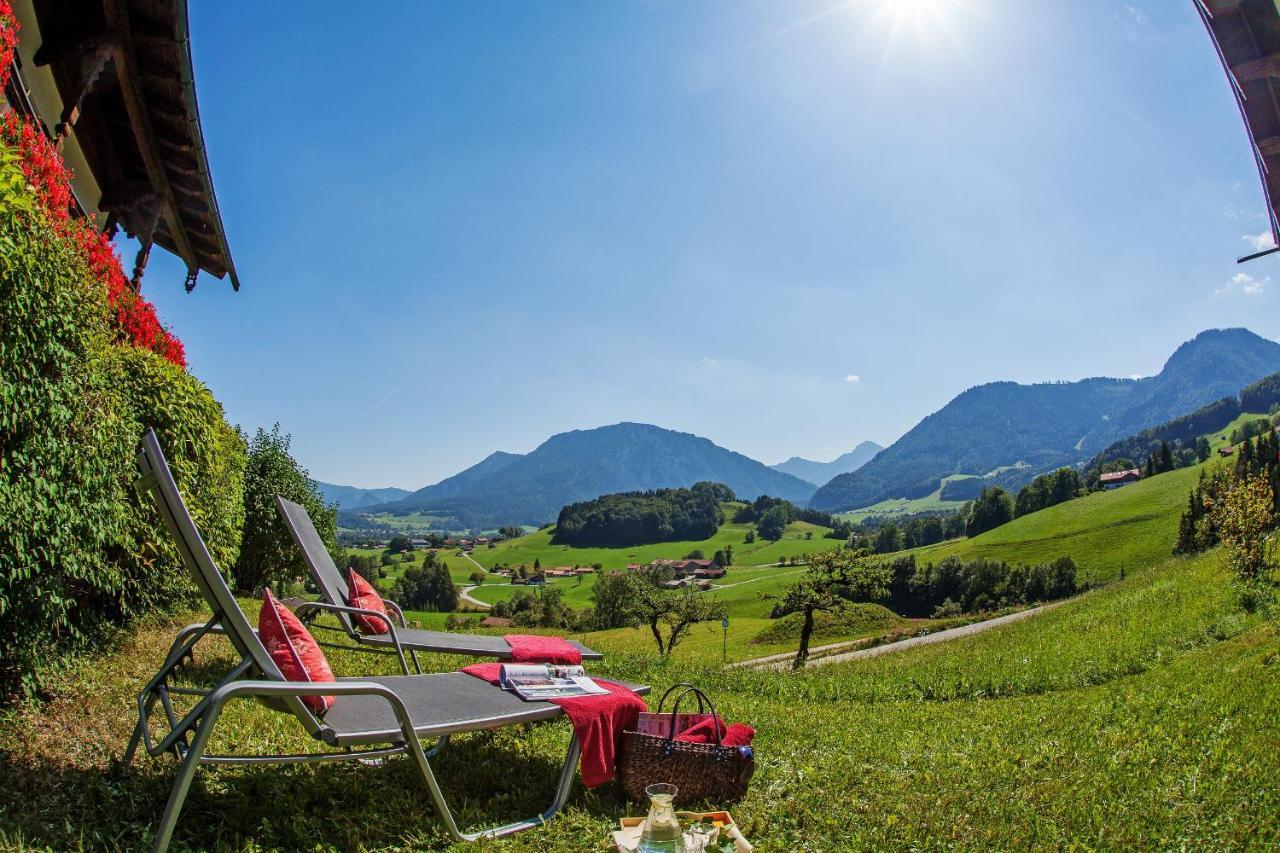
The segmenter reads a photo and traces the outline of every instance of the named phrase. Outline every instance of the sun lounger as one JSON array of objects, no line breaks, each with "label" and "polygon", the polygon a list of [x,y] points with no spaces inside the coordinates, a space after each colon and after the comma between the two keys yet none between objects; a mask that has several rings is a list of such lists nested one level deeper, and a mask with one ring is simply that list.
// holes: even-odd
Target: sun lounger
[{"label": "sun lounger", "polygon": [[[405,754],[414,763],[449,834],[459,842],[507,835],[538,825],[555,815],[567,799],[580,749],[577,739],[571,739],[551,804],[541,815],[484,830],[465,832],[459,828],[433,772],[424,740],[552,719],[563,714],[559,706],[545,702],[528,702],[464,673],[355,678],[340,678],[334,683],[286,682],[218,571],[178,491],[155,434],[149,429],[141,441],[138,458],[142,484],[149,489],[190,573],[212,611],[210,621],[181,631],[160,669],[138,696],[138,721],[124,757],[127,767],[141,744],[153,757],[171,751],[182,763],[155,836],[153,850],[166,850],[197,768],[203,764],[254,764],[360,760]],[[273,703],[331,751],[296,754],[217,755],[205,752],[221,713],[229,702],[246,697]],[[196,644],[210,633],[226,636],[241,659],[209,690],[169,684]],[[334,702],[322,719],[311,712],[300,697],[318,695],[335,696]],[[174,696],[185,697],[195,705],[183,715],[174,707]],[[158,703],[165,719],[152,724]],[[647,687],[631,686],[638,692],[647,692]]]},{"label": "sun lounger", "polygon": [[[351,616],[370,613],[350,607],[347,582],[333,561],[310,517],[302,506],[277,495],[276,503],[286,527],[301,551],[310,574],[323,600],[300,605],[295,611],[300,618],[318,631],[339,631],[367,651],[379,651],[398,655],[406,674],[405,651],[420,673],[415,652],[420,651],[508,659],[512,649],[501,636],[424,630],[406,627],[401,609],[393,601],[383,600],[395,622],[387,634],[366,635],[356,629]],[[332,613],[340,623],[339,629],[314,622],[315,617],[325,612]],[[599,660],[604,656],[575,641],[569,641],[579,650],[584,660]]]}]

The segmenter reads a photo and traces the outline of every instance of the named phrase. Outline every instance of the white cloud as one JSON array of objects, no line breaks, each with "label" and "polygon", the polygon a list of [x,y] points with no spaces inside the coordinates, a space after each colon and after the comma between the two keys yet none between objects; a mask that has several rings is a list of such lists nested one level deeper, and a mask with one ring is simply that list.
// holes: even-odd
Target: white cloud
[{"label": "white cloud", "polygon": [[858,384],[862,381],[861,376],[854,374],[849,374],[845,377],[844,382],[851,384]]},{"label": "white cloud", "polygon": [[1255,235],[1244,235],[1241,239],[1247,243],[1253,250],[1258,252],[1273,248],[1275,245],[1273,236],[1269,229]]},{"label": "white cloud", "polygon": [[718,366],[719,363],[717,359],[709,356],[702,356],[701,362],[704,366],[709,367],[713,367]]},{"label": "white cloud", "polygon": [[1269,276],[1258,279],[1246,273],[1241,272],[1233,275],[1231,279],[1221,287],[1215,290],[1215,295],[1223,295],[1238,291],[1248,296],[1258,296],[1265,292],[1266,287],[1270,280]]}]

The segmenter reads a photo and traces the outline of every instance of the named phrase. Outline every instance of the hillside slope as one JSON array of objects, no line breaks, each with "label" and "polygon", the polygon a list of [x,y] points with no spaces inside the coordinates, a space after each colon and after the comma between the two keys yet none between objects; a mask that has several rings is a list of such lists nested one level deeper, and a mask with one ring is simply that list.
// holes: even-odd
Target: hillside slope
[{"label": "hillside slope", "polygon": [[1082,463],[1115,440],[1182,415],[1215,400],[1237,394],[1242,387],[1280,370],[1280,345],[1243,329],[1208,330],[1178,348],[1157,376],[1140,379],[1091,378],[1082,381],[1028,385],[998,382],[971,388],[928,417],[859,470],[836,477],[816,492],[811,500],[812,507],[830,512],[854,509],[892,498],[914,498],[933,493],[943,477],[958,474],[982,476],[1023,462],[1027,467],[1006,485],[1015,485],[1054,467]]},{"label": "hillside slope", "polygon": [[405,499],[370,510],[397,513],[417,512],[455,518],[462,527],[482,527],[503,524],[540,524],[553,520],[564,505],[612,493],[691,485],[702,480],[726,484],[740,497],[752,499],[761,495],[779,496],[803,505],[814,492],[813,484],[771,469],[757,461],[718,446],[706,438],[644,424],[622,423],[555,435],[525,456],[496,455],[442,483],[424,488]]}]

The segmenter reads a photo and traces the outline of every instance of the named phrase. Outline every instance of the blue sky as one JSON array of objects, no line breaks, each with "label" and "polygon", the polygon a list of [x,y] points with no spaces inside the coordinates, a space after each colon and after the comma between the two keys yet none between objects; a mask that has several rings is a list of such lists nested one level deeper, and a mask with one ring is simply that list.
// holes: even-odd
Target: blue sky
[{"label": "blue sky", "polygon": [[1280,337],[1272,259],[1234,265],[1266,225],[1259,181],[1227,82],[1190,1],[859,0],[851,2],[417,3],[190,4],[200,109],[218,194],[243,290],[203,276],[194,294],[183,294],[178,262],[154,255],[143,289],[186,345],[192,369],[246,428],[281,422],[313,477],[353,485],[422,487],[499,449],[526,452],[553,433],[632,419],[696,433],[770,464],[794,454],[827,460],[867,438],[888,443],[966,387],[998,379],[1033,381],[1154,373],[1178,344],[1206,327],[1244,325],[1272,339]]}]

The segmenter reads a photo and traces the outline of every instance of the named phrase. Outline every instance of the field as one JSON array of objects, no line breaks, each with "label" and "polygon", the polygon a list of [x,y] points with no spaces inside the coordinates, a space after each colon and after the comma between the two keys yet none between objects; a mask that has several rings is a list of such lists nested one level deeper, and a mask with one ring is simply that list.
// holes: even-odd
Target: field
[{"label": "field", "polygon": [[[1274,625],[1238,610],[1219,553],[1191,559],[1159,556],[1115,581],[1033,619],[967,639],[793,674],[719,669],[716,629],[688,640],[704,653],[658,661],[643,644],[612,632],[587,637],[611,653],[599,672],[651,683],[657,690],[686,679],[708,688],[724,715],[756,725],[757,773],[748,796],[732,810],[759,849],[1047,848],[1266,848],[1280,842],[1280,796],[1273,782],[1280,770],[1280,638]],[[183,619],[154,621],[121,636],[118,648],[68,669],[44,706],[0,716],[0,847],[134,847],[146,844],[176,769],[172,759],[144,760],[125,773],[112,768],[129,734],[131,696],[160,659],[168,638]],[[379,767],[312,766],[202,770],[179,828],[179,843],[237,849],[272,847],[468,849],[449,845],[407,761]],[[459,739],[437,762],[441,780],[465,822],[485,823],[535,811],[549,792],[568,727],[561,723]],[[484,846],[504,850],[598,850],[617,816],[638,811],[607,787],[573,793],[567,813],[543,828]],[[313,745],[300,730],[260,705],[246,703],[226,713],[218,745],[307,749]],[[1160,503],[1134,486],[1080,504],[1101,520]],[[337,670],[357,674],[387,665],[385,659],[334,651]],[[973,543],[999,554],[1036,553],[1048,546],[1008,539]],[[1104,574],[1138,558],[1076,553]],[[219,639],[200,658],[197,676],[229,661]],[[1087,540],[1079,529],[1068,538],[1100,548],[1125,544],[1113,535]],[[751,625],[753,604],[744,595],[736,621]],[[429,655],[428,666],[451,669],[465,661]]]},{"label": "field", "polygon": [[[887,517],[921,512],[954,511],[963,506],[966,501],[945,500],[941,498],[942,485],[932,493],[924,497],[915,499],[899,498],[892,498],[854,510],[837,514],[838,517],[856,524],[873,517]],[[969,479],[969,475],[951,475],[942,479],[944,483],[956,480]]]},{"label": "field", "polygon": [[[1068,552],[1100,586],[1031,619],[958,640],[791,674],[720,668],[720,625],[699,626],[669,660],[655,657],[647,633],[630,630],[590,633],[582,639],[608,653],[594,672],[651,684],[658,691],[687,680],[708,689],[723,715],[756,726],[757,771],[747,798],[731,807],[747,835],[761,850],[932,849],[1272,849],[1280,844],[1280,704],[1280,634],[1275,623],[1240,609],[1220,552],[1187,559],[1169,556],[1172,529],[1197,471],[1187,469],[1051,508],[975,538],[921,551],[932,559],[948,553],[1038,562]],[[43,703],[0,713],[0,848],[134,848],[147,844],[176,770],[173,758],[143,759],[127,771],[116,764],[129,734],[133,696],[159,662],[174,630],[199,614],[149,621],[121,634],[113,649],[74,662],[56,679]],[[449,844],[408,761],[373,767],[302,765],[286,768],[201,770],[179,827],[178,845],[231,849],[320,848],[472,849]],[[569,728],[562,723],[460,738],[433,763],[462,821],[482,825],[537,811],[548,795]],[[522,851],[598,851],[617,816],[644,811],[607,787],[573,792],[566,814],[542,828],[483,845],[483,849]],[[730,611],[730,659],[791,649],[786,633],[759,644],[756,636],[779,629],[765,614],[796,568],[741,568],[715,593]],[[255,703],[242,703],[223,715],[217,748],[307,750],[316,744],[285,718]],[[389,659],[334,649],[329,655],[339,674],[388,673]],[[190,675],[204,684],[232,660],[224,640],[213,638]],[[895,621],[870,610],[839,630],[868,637]],[[537,539],[509,544],[512,553],[555,553]],[[428,669],[451,670],[467,660],[424,654]],[[257,602],[241,602],[253,619]]]}]

